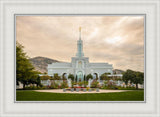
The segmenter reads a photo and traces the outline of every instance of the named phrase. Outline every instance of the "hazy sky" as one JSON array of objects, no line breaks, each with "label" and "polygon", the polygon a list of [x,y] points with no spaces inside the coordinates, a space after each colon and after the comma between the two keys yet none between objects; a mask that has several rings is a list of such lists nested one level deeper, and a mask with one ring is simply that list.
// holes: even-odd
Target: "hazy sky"
[{"label": "hazy sky", "polygon": [[16,33],[18,42],[22,44],[27,55],[32,58],[32,57],[41,56],[50,58],[66,62],[70,62],[72,57],[76,55],[77,47],[77,42],[79,35],[79,27],[82,27],[82,35],[84,55],[89,58],[90,62],[105,62],[113,64],[114,69],[121,69],[123,70],[130,69],[138,71],[144,71],[144,16],[16,16]]}]

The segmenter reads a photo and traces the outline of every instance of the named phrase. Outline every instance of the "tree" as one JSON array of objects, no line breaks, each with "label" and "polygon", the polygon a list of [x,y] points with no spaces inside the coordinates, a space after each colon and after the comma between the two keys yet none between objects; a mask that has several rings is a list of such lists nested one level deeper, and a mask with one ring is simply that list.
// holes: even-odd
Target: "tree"
[{"label": "tree", "polygon": [[87,80],[86,79],[86,76],[84,74],[84,80],[83,81]]},{"label": "tree", "polygon": [[87,82],[89,79],[93,79],[93,76],[90,74],[89,73],[86,77]]},{"label": "tree", "polygon": [[37,80],[38,75],[37,77],[37,75],[33,75],[29,80],[28,78],[28,83],[26,84],[36,84]]},{"label": "tree", "polygon": [[135,79],[135,75],[134,71],[128,69],[127,71],[123,73],[123,75],[122,80],[126,83],[124,84],[128,84],[128,81],[131,81],[134,77]]},{"label": "tree", "polygon": [[37,87],[41,85],[41,82],[39,74],[37,78],[35,85],[36,83]]},{"label": "tree", "polygon": [[41,81],[42,80],[46,80],[51,79],[51,77],[47,75],[43,75],[45,76],[40,76]]},{"label": "tree", "polygon": [[57,72],[56,74],[55,72],[54,77],[55,80],[60,80],[60,77]]},{"label": "tree", "polygon": [[144,80],[144,73],[140,72],[135,72],[135,76],[137,76],[130,81],[133,82],[135,85],[136,83],[136,89],[138,89],[138,84],[143,84]]},{"label": "tree", "polygon": [[109,80],[110,79],[107,75],[109,74],[107,73],[105,73],[101,75],[100,78],[102,80]]},{"label": "tree", "polygon": [[73,81],[74,81],[74,75],[73,74],[69,74],[68,77],[69,78]]},{"label": "tree", "polygon": [[98,80],[93,80],[93,82],[91,84],[91,88],[95,88],[99,87],[99,82],[96,81]]},{"label": "tree", "polygon": [[16,80],[17,84],[19,82],[23,83],[23,89],[25,89],[25,85],[29,84],[31,82],[31,78],[35,76],[34,68],[30,62],[27,55],[26,54],[23,50],[24,47],[20,44],[17,42],[16,43]]},{"label": "tree", "polygon": [[38,74],[40,73],[36,71],[32,71],[32,76],[28,81],[28,83],[35,84],[37,85],[37,88],[40,84],[40,76]]},{"label": "tree", "polygon": [[66,80],[66,77],[64,73],[62,76],[62,79],[63,81]]},{"label": "tree", "polygon": [[96,80],[98,80],[98,74],[96,73],[93,74],[96,76]]},{"label": "tree", "polygon": [[77,74],[75,80],[77,83]]},{"label": "tree", "polygon": [[127,70],[127,71],[123,73],[123,75],[122,80],[127,84],[129,80],[131,83],[137,84],[136,85],[136,89],[138,89],[138,84],[143,84],[144,78],[144,73],[142,72],[138,72],[130,70]]}]

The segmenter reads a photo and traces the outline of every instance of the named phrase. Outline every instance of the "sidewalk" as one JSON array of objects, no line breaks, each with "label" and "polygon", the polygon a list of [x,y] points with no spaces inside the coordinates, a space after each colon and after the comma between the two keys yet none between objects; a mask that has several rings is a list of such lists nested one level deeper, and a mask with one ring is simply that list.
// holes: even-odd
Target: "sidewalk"
[{"label": "sidewalk", "polygon": [[63,89],[52,89],[48,90],[33,90],[39,92],[44,92],[57,93],[80,93],[78,94],[87,93],[110,93],[114,92],[112,93],[117,92],[121,92],[132,91],[130,90],[107,90],[99,89],[99,92],[93,91],[89,91],[91,92],[87,91],[86,92],[82,91],[76,92],[77,91],[70,92],[72,91],[67,91],[63,92]]}]

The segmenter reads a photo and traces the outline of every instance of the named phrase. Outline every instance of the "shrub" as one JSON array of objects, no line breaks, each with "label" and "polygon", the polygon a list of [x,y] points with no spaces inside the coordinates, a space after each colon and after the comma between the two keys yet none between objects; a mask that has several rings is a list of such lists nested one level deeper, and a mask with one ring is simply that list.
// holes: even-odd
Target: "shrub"
[{"label": "shrub", "polygon": [[93,80],[93,82],[91,84],[91,88],[95,88],[99,87],[99,82],[96,81],[98,80]]},{"label": "shrub", "polygon": [[56,84],[54,80],[53,82],[52,80],[51,85],[49,88],[53,89],[57,89],[58,88],[58,84],[57,83]]},{"label": "shrub", "polygon": [[43,86],[42,89],[48,89],[48,86]]},{"label": "shrub", "polygon": [[125,89],[125,87],[118,86],[117,88],[120,90],[136,90],[136,87],[128,87],[128,85]]},{"label": "shrub", "polygon": [[118,89],[114,81],[105,81],[103,85],[104,86],[100,88],[104,89]]},{"label": "shrub", "polygon": [[59,73],[55,73],[53,77],[55,81],[56,80],[60,80],[62,78],[57,74]]},{"label": "shrub", "polygon": [[43,87],[43,84],[39,83],[41,84],[38,86]]},{"label": "shrub", "polygon": [[87,92],[90,88],[88,87],[86,88]]},{"label": "shrub", "polygon": [[122,81],[122,78],[115,78],[115,80],[116,80],[119,81],[117,80]]},{"label": "shrub", "polygon": [[84,87],[87,87],[88,82],[86,81],[84,81]]},{"label": "shrub", "polygon": [[33,86],[32,86],[25,87],[25,90],[38,90],[43,88],[41,87],[37,86],[39,87]]},{"label": "shrub", "polygon": [[114,81],[108,81],[107,86],[109,89],[116,89],[116,85]]},{"label": "shrub", "polygon": [[109,80],[110,79],[105,72],[104,75],[103,73],[100,77],[100,80]]},{"label": "shrub", "polygon": [[47,75],[43,76],[40,76],[41,81],[42,80],[46,80],[51,79],[51,77]]},{"label": "shrub", "polygon": [[106,81],[104,81],[103,87],[106,87],[108,82]]},{"label": "shrub", "polygon": [[83,82],[78,82],[78,85],[81,86],[83,85]]},{"label": "shrub", "polygon": [[68,86],[67,81],[63,81],[65,82],[61,83],[61,88],[67,88]]}]

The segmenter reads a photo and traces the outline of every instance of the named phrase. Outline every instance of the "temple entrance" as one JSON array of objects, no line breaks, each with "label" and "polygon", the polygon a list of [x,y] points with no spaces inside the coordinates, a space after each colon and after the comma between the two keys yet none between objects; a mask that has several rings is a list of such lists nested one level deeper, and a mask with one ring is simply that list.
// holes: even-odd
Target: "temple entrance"
[{"label": "temple entrance", "polygon": [[77,82],[79,82],[83,81],[83,75],[82,71],[78,71],[80,72],[77,72]]}]

